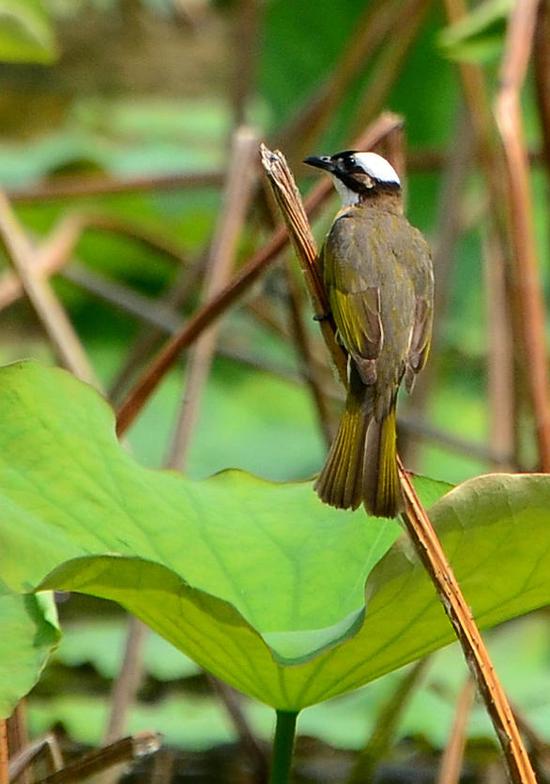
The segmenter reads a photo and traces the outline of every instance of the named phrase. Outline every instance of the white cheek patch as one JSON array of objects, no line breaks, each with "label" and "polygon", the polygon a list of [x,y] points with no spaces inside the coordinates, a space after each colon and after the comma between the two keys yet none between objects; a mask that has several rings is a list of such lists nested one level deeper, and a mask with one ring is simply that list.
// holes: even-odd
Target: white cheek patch
[{"label": "white cheek patch", "polygon": [[392,183],[400,185],[400,180],[396,171],[386,159],[376,153],[368,152],[353,154],[357,163],[365,172],[369,176],[382,183]]},{"label": "white cheek patch", "polygon": [[356,192],[348,188],[338,177],[331,175],[336,189],[341,198],[343,207],[352,206],[360,202],[360,195]]}]

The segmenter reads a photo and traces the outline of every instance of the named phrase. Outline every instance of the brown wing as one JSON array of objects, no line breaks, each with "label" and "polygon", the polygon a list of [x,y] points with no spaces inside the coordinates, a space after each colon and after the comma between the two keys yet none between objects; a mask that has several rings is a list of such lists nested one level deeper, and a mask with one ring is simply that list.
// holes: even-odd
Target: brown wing
[{"label": "brown wing", "polygon": [[383,332],[380,311],[380,292],[378,287],[369,285],[358,268],[350,264],[344,265],[332,255],[330,242],[324,247],[323,260],[325,284],[328,294],[330,307],[337,327],[339,339],[353,358],[365,384],[373,384],[376,380],[376,361],[380,354],[383,341]]},{"label": "brown wing", "polygon": [[433,272],[429,249],[424,239],[418,234],[415,249],[417,261],[415,279],[415,289],[416,289],[414,318],[406,364],[405,385],[408,392],[412,391],[416,375],[422,370],[426,363],[430,348],[432,331],[433,309]]}]

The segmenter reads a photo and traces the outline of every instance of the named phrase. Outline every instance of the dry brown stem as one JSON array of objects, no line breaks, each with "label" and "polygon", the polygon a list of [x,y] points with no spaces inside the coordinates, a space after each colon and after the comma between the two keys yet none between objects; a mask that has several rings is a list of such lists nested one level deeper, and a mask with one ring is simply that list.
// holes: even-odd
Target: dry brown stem
[{"label": "dry brown stem", "polygon": [[517,726],[514,716],[475,621],[429,519],[402,465],[400,469],[407,510],[402,517],[412,539],[417,553],[433,581],[445,610],[452,624],[495,730],[502,749],[510,778],[514,784],[536,784],[535,776]]},{"label": "dry brown stem", "polygon": [[402,678],[395,689],[375,716],[374,728],[364,748],[359,752],[348,778],[346,784],[363,784],[374,780],[377,767],[391,749],[400,721],[412,695],[424,673],[430,658],[425,657],[414,664],[408,672]]},{"label": "dry brown stem", "polygon": [[101,175],[82,177],[69,176],[56,178],[34,186],[10,191],[8,195],[12,203],[25,203],[42,202],[53,199],[73,199],[77,197],[148,191],[177,190],[182,189],[212,187],[219,186],[223,180],[223,173],[218,171],[208,172],[187,173],[149,176],[141,176],[130,178],[117,178]]},{"label": "dry brown stem", "polygon": [[[253,189],[256,171],[255,160],[258,139],[248,127],[244,126],[235,131],[232,148],[231,159],[219,218],[206,267],[203,299],[207,302],[215,297],[227,284],[235,261],[238,241],[245,220]],[[186,383],[174,436],[167,462],[171,468],[184,469],[192,435],[199,413],[202,393],[208,377],[218,338],[219,326],[217,321],[196,340],[188,361]]]},{"label": "dry brown stem", "polygon": [[[10,759],[10,781],[12,778],[12,767],[11,760],[19,755],[29,744],[29,737],[27,723],[26,699],[21,699],[10,716],[7,723],[8,735],[8,744]],[[25,770],[20,778],[20,784],[31,784],[32,778],[29,771]]]},{"label": "dry brown stem", "polygon": [[457,700],[455,715],[448,742],[442,757],[438,776],[437,784],[459,784],[462,768],[467,735],[467,726],[475,694],[475,684],[471,678],[467,678]]},{"label": "dry brown stem", "polygon": [[[475,138],[477,157],[487,185],[488,205],[488,225],[484,249],[487,289],[487,307],[491,329],[489,341],[489,397],[491,409],[491,438],[495,441],[494,445],[513,455],[512,463],[517,466],[519,449],[517,443],[519,407],[514,380],[516,363],[520,367],[522,341],[519,337],[521,316],[520,309],[515,297],[510,297],[510,278],[513,264],[508,230],[505,221],[506,202],[508,197],[501,173],[504,167],[502,151],[497,142],[486,79],[480,66],[464,62],[459,64],[465,101]],[[468,10],[464,0],[444,0],[449,21],[455,23],[463,19]],[[495,335],[493,330],[501,324],[507,324],[506,335]]]},{"label": "dry brown stem", "polygon": [[[405,510],[402,517],[417,554],[430,576],[445,610],[451,622],[490,716],[503,751],[511,780],[516,784],[537,784],[512,712],[479,631],[431,523],[401,462],[399,461],[400,478],[405,502]],[[281,153],[264,150],[262,156],[267,175],[273,188],[279,191],[277,199],[285,215],[285,222],[292,228],[296,216],[302,214],[302,209],[295,203],[299,198],[292,176]],[[326,298],[316,265],[311,262],[310,254],[315,245],[310,231],[298,221],[299,233],[293,240],[317,316],[328,313]],[[327,347],[343,383],[347,384],[344,352],[332,332],[327,338]],[[284,172],[280,190],[279,185],[279,172]]]},{"label": "dry brown stem", "polygon": [[[472,133],[470,124],[463,110],[458,120],[455,137],[451,143],[442,173],[435,232],[432,244],[434,273],[437,283],[434,302],[434,323],[441,324],[446,311],[452,288],[456,244],[464,227],[464,219],[462,206],[462,198],[465,182],[470,169],[472,154]],[[442,330],[437,330],[433,336],[429,363],[417,380],[414,394],[408,403],[407,410],[411,411],[414,417],[423,419],[434,384],[439,366]],[[415,467],[415,458],[419,444],[407,437],[400,442],[401,453],[408,464]]]},{"label": "dry brown stem", "polygon": [[6,196],[0,191],[0,235],[10,262],[15,270],[36,313],[46,331],[62,365],[68,369],[77,377],[93,385],[99,386],[96,377],[78,337],[61,304],[55,295],[48,281],[36,274],[34,266],[35,253],[16,217]]},{"label": "dry brown stem", "polygon": [[151,732],[142,732],[135,735],[121,739],[98,750],[90,752],[75,762],[52,774],[40,780],[37,784],[70,784],[82,781],[114,767],[156,752],[160,747],[161,739],[159,734]]},{"label": "dry brown stem", "polygon": [[148,631],[147,627],[135,617],[131,615],[128,618],[128,627],[124,653],[121,667],[113,686],[110,703],[111,707],[108,724],[104,738],[106,744],[112,743],[122,735],[125,729],[128,711],[135,698],[142,679],[143,667],[143,648]]},{"label": "dry brown stem", "polygon": [[10,784],[14,784],[15,781],[23,782],[27,779],[32,781],[30,774],[30,769],[34,762],[40,758],[45,756],[50,772],[56,772],[64,767],[63,757],[56,736],[52,733],[45,734],[45,736],[26,744],[17,754],[11,754],[9,765]]},{"label": "dry brown stem", "polygon": [[518,465],[516,457],[515,408],[513,338],[513,333],[507,299],[507,290],[505,270],[503,260],[500,256],[500,245],[494,231],[494,226],[490,225],[482,238],[486,297],[488,356],[489,438],[491,451],[496,455],[509,456],[509,462],[497,464],[500,470],[514,470]]},{"label": "dry brown stem", "polygon": [[[88,229],[93,229],[117,233],[143,243],[155,251],[181,264],[187,261],[187,257],[182,250],[162,237],[126,221],[100,214],[79,212],[65,216],[34,251],[33,270],[37,277],[48,278],[62,269],[68,263],[83,232]],[[0,310],[6,308],[24,294],[23,286],[18,276],[11,271],[7,271],[0,276]]]},{"label": "dry brown stem", "polygon": [[267,757],[252,731],[246,719],[241,706],[240,696],[232,687],[206,672],[207,678],[228,714],[238,734],[241,745],[247,754],[252,764],[255,774],[254,781],[258,784],[266,784],[268,777],[268,761]]},{"label": "dry brown stem", "polygon": [[536,243],[534,232],[532,202],[529,178],[529,166],[521,115],[521,89],[524,82],[532,47],[539,0],[524,0],[513,5],[509,20],[505,49],[500,75],[501,86],[495,105],[495,114],[505,153],[505,172],[507,183],[507,199],[515,275],[513,281],[521,314],[520,325],[524,355],[529,358],[525,366],[535,424],[540,466],[543,471],[550,472],[550,413],[548,393],[548,366],[546,356],[544,303],[538,267]]},{"label": "dry brown stem", "polygon": [[[235,262],[238,243],[253,192],[256,175],[255,159],[257,150],[257,138],[250,128],[243,126],[234,131],[230,161],[219,218],[206,264],[204,284],[204,300],[209,301],[226,285]],[[219,321],[201,334],[194,346],[188,361],[187,376],[174,437],[166,463],[166,467],[184,469],[190,447],[193,430],[197,420],[202,396],[216,349],[219,335]],[[243,748],[250,758],[258,783],[267,780],[267,758],[256,741],[247,721],[235,692],[210,675],[209,679],[234,725]]]},{"label": "dry brown stem", "polygon": [[537,21],[535,28],[534,53],[535,81],[538,108],[541,124],[544,158],[548,178],[550,182],[550,0],[540,0]]},{"label": "dry brown stem", "polygon": [[274,196],[283,216],[291,241],[297,256],[301,262],[306,281],[310,281],[308,287],[315,316],[319,321],[321,331],[327,345],[335,344],[331,347],[331,356],[336,364],[338,374],[342,380],[347,377],[347,362],[345,356],[336,344],[335,335],[335,326],[326,303],[324,289],[318,269],[319,262],[315,242],[312,235],[307,216],[292,175],[280,151],[271,152],[263,143],[260,148],[262,164],[273,190]]},{"label": "dry brown stem", "polygon": [[[124,361],[117,373],[111,385],[109,399],[117,403],[122,399],[124,393],[140,369],[162,341],[164,329],[159,326],[157,330],[146,327],[139,332]],[[170,288],[156,301],[160,307],[170,310],[181,307],[196,289],[196,284],[206,263],[207,253],[205,252],[187,268],[180,270],[176,280]],[[178,329],[168,332],[174,334],[183,328],[181,316]]]},{"label": "dry brown stem", "polygon": [[235,55],[233,64],[234,74],[232,85],[232,97],[233,119],[235,127],[246,123],[248,103],[254,91],[259,51],[260,31],[259,31],[263,6],[260,0],[239,0],[235,22],[233,51]]},{"label": "dry brown stem", "polygon": [[7,721],[4,719],[0,719],[0,784],[9,784],[9,774],[8,761],[9,757],[8,746],[8,742]]}]

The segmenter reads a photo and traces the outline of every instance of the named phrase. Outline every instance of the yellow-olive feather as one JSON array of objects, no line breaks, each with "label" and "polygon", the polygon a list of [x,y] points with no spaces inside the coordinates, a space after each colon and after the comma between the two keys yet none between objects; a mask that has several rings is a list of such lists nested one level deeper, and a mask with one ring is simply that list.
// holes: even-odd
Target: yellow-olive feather
[{"label": "yellow-olive feather", "polygon": [[357,508],[362,502],[371,515],[394,518],[403,507],[396,460],[396,399],[399,386],[405,377],[406,388],[411,391],[416,375],[424,366],[430,346],[433,308],[433,273],[429,248],[421,233],[410,225],[402,213],[400,191],[376,187],[357,204],[343,209],[334,222],[323,247],[322,265],[325,288],[340,340],[350,354],[349,387],[345,409],[337,433],[315,487],[322,500],[339,508]]}]

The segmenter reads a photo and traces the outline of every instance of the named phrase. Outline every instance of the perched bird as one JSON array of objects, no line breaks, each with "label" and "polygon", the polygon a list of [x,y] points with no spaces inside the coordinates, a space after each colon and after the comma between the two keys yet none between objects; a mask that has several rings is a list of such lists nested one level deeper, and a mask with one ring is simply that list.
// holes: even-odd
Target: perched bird
[{"label": "perched bird", "polygon": [[433,272],[430,250],[421,233],[409,224],[403,213],[400,179],[387,160],[375,153],[346,151],[331,156],[309,157],[303,162],[330,173],[343,204],[328,233],[321,254],[323,280],[338,339],[349,354],[349,386],[344,412],[325,464],[315,484],[315,489],[322,500],[335,507],[356,509],[362,502],[370,515],[393,518],[402,510],[403,504],[396,459],[396,397],[403,378],[407,391],[412,390],[416,375],[424,366],[430,348],[433,308]]}]

